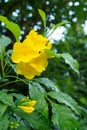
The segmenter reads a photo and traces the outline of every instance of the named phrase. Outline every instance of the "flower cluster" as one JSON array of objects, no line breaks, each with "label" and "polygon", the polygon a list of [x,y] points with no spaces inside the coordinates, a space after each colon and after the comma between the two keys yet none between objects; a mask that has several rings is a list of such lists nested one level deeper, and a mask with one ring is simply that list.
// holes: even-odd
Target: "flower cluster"
[{"label": "flower cluster", "polygon": [[16,69],[18,74],[24,75],[25,78],[30,79],[34,78],[35,76],[39,76],[42,72],[43,71],[44,71],[48,64],[48,60],[47,62],[48,57],[45,52],[45,49],[51,49],[52,45],[48,39],[43,37],[43,36],[38,34],[38,33],[33,30],[31,30],[29,34],[27,36],[25,40],[21,43],[22,42],[17,42],[15,43],[13,48],[13,52],[11,56],[12,61],[17,64]]},{"label": "flower cluster", "polygon": [[22,109],[22,110],[27,113],[31,113],[35,110],[34,106],[35,108],[36,102],[35,100],[31,101],[30,101],[28,97],[22,100],[21,101],[19,106],[18,104],[18,108]]}]

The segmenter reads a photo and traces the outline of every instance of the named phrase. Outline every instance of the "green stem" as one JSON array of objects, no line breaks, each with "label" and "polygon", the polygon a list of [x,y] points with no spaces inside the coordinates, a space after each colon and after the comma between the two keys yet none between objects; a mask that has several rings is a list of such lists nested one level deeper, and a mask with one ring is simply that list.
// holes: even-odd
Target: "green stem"
[{"label": "green stem", "polygon": [[9,75],[4,77],[9,78],[14,78],[18,80],[24,82],[22,83],[28,84],[27,80],[26,82],[25,79],[22,79],[17,76]]},{"label": "green stem", "polygon": [[1,58],[1,67],[2,73],[2,77],[4,77],[4,67],[3,62],[3,58]]},{"label": "green stem", "polygon": [[0,86],[1,87],[3,87],[9,84],[11,84],[19,81],[20,80],[16,80],[8,82],[7,82],[1,85]]},{"label": "green stem", "polygon": [[44,23],[44,35],[46,38],[46,23]]},{"label": "green stem", "polygon": [[28,85],[28,82],[23,79],[20,78],[16,76],[8,75],[9,76],[4,76],[4,78],[15,78],[17,80],[10,81],[5,83],[1,85],[0,86],[1,87],[3,87],[9,84],[15,83],[20,81],[23,82],[23,83]]}]

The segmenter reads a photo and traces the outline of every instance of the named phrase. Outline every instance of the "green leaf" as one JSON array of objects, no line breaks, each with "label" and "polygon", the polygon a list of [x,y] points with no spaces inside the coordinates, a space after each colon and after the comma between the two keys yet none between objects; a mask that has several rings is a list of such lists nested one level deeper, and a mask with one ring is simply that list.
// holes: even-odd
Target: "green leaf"
[{"label": "green leaf", "polygon": [[[61,57],[60,54],[58,54],[51,50],[47,49],[45,49],[45,51],[48,57],[50,58],[54,58],[54,57],[60,58]],[[59,56],[60,57],[58,57],[58,56]]]},{"label": "green leaf", "polygon": [[34,86],[40,90],[41,92],[39,93],[43,92],[41,93],[45,93],[45,91],[44,87],[41,86],[39,82],[37,82],[38,80],[37,78],[34,82],[33,80],[33,84],[32,82],[33,86]]},{"label": "green leaf", "polygon": [[15,105],[13,101],[13,96],[12,95],[7,93],[7,90],[3,89],[4,90],[0,90],[0,101],[5,104],[12,107],[15,107]]},{"label": "green leaf", "polygon": [[52,120],[53,124],[58,126],[59,128],[59,130],[80,130],[79,127],[79,125],[77,119],[69,108],[65,106],[54,104],[56,103],[51,102],[52,108]]},{"label": "green leaf", "polygon": [[16,93],[12,93],[10,94],[18,100],[20,100],[24,98],[26,97],[22,94]]},{"label": "green leaf", "polygon": [[38,9],[38,11],[42,19],[44,24],[44,28],[46,28],[46,15],[44,11],[40,9]]},{"label": "green leaf", "polygon": [[19,26],[15,23],[11,22],[4,16],[1,16],[0,14],[0,21],[4,23],[5,23],[7,29],[9,29],[14,35],[16,39],[16,41],[18,41],[20,36],[20,30]]},{"label": "green leaf", "polygon": [[1,101],[0,104],[0,119],[6,110],[7,109],[7,105],[2,103]]},{"label": "green leaf", "polygon": [[50,130],[50,127],[49,122],[44,116],[39,113],[35,112],[36,113],[31,113],[33,114],[29,116],[29,123],[33,124],[36,129],[39,130]]},{"label": "green leaf", "polygon": [[48,117],[48,105],[47,104],[44,96],[45,96],[37,87],[34,83],[30,84],[29,85],[29,94],[32,100],[33,99],[37,101],[37,103],[35,109],[42,113],[47,119]]},{"label": "green leaf", "polygon": [[73,58],[69,53],[64,53],[60,55],[62,56],[61,57],[65,60],[65,63],[69,64],[72,69],[77,73],[79,74],[79,66],[78,62],[74,59]]},{"label": "green leaf", "polygon": [[50,92],[46,95],[48,95],[54,99],[55,99],[60,103],[64,104],[69,107],[73,110],[75,111],[75,113],[79,115],[79,112],[80,110],[78,105],[77,102],[68,95],[60,91],[58,92]]},{"label": "green leaf", "polygon": [[39,113],[36,111],[30,114],[28,114],[18,109],[15,109],[15,113],[20,117],[22,118],[22,125],[24,122],[26,129],[27,127],[27,130],[31,127],[30,126],[35,130],[45,130],[43,129],[47,130],[50,130],[50,127],[49,120],[48,120],[40,113]]},{"label": "green leaf", "polygon": [[38,78],[34,80],[38,82],[39,82],[39,83],[44,85],[48,88],[52,90],[59,91],[58,86],[57,84],[56,84],[52,81],[47,78]]},{"label": "green leaf", "polygon": [[54,30],[62,25],[66,24],[67,23],[71,23],[68,21],[63,22],[57,23],[56,26],[55,24],[53,28]]},{"label": "green leaf", "polygon": [[3,35],[1,35],[0,38],[0,52],[1,54],[4,48],[5,50],[5,46],[6,48],[11,42],[11,40],[7,37]]},{"label": "green leaf", "polygon": [[6,114],[0,118],[0,130],[8,130],[9,123],[9,119],[7,118],[9,118],[7,114]]},{"label": "green leaf", "polygon": [[69,53],[65,53],[59,54],[54,52],[54,51],[46,49],[45,51],[47,54],[49,58],[55,58],[53,57],[62,58],[64,59],[66,64],[68,64],[79,76],[79,65],[77,61],[78,60],[73,59],[73,58]]}]

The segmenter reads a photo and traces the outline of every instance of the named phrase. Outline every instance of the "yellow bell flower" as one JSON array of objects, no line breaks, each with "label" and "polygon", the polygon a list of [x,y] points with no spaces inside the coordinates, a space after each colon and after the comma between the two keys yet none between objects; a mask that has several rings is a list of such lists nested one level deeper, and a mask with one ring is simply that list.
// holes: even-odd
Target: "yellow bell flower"
[{"label": "yellow bell flower", "polygon": [[34,107],[24,106],[17,106],[25,112],[27,113],[31,113],[36,109]]},{"label": "yellow bell flower", "polygon": [[35,100],[31,101],[25,101],[25,103],[22,103],[26,105],[22,105],[22,104],[18,106],[19,108],[23,110],[23,111],[27,113],[31,113],[35,110],[34,106],[36,105],[36,101]]},{"label": "yellow bell flower", "polygon": [[29,105],[33,107],[36,105],[36,101],[34,100],[32,101],[31,102],[30,100]]},{"label": "yellow bell flower", "polygon": [[47,58],[48,60],[48,58],[44,50],[47,49],[51,49],[52,45],[48,39],[43,37],[42,35],[38,35],[38,33],[33,30],[32,29],[26,38],[21,44],[21,42],[17,42],[15,43],[13,48],[13,52],[11,56],[12,61],[15,63],[17,63],[16,70],[17,68],[17,73],[23,75],[28,79],[31,79],[35,77],[35,76],[39,76],[42,72],[43,71],[44,71],[48,64]]}]

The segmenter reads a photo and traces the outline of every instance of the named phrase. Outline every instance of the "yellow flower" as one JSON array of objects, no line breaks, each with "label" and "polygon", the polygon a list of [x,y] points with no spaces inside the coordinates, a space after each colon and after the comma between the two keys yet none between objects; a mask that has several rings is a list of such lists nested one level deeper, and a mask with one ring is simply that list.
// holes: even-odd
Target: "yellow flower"
[{"label": "yellow flower", "polygon": [[33,76],[38,76],[42,73],[41,72],[45,70],[45,68],[48,64],[47,58],[45,54],[43,53],[38,57],[36,58],[31,60],[31,61],[27,63],[23,63],[23,62],[17,64],[16,68],[18,73],[25,76],[27,79],[31,79],[35,77]]},{"label": "yellow flower", "polygon": [[33,107],[36,105],[36,101],[34,100],[32,101],[31,102],[30,100],[29,105]]},{"label": "yellow flower", "polygon": [[[32,101],[26,101],[24,102],[20,105],[18,107],[23,110],[23,111],[27,113],[31,113],[35,110],[34,106],[36,105],[36,101],[34,100]],[[24,106],[24,104],[25,104],[25,105]]]},{"label": "yellow flower", "polygon": [[47,49],[51,49],[52,45],[48,39],[43,37],[42,35],[38,35],[37,32],[36,32],[33,30],[32,29],[26,38],[21,44],[21,42],[17,42],[15,43],[13,48],[13,52],[11,56],[12,61],[15,63],[17,63],[16,70],[17,68],[17,73],[23,75],[28,79],[31,79],[35,77],[35,76],[39,76],[42,72],[43,71],[44,71],[48,64],[47,58],[48,60],[48,58],[44,50]]},{"label": "yellow flower", "polygon": [[24,106],[17,106],[25,112],[27,113],[31,113],[36,109],[34,107]]}]

